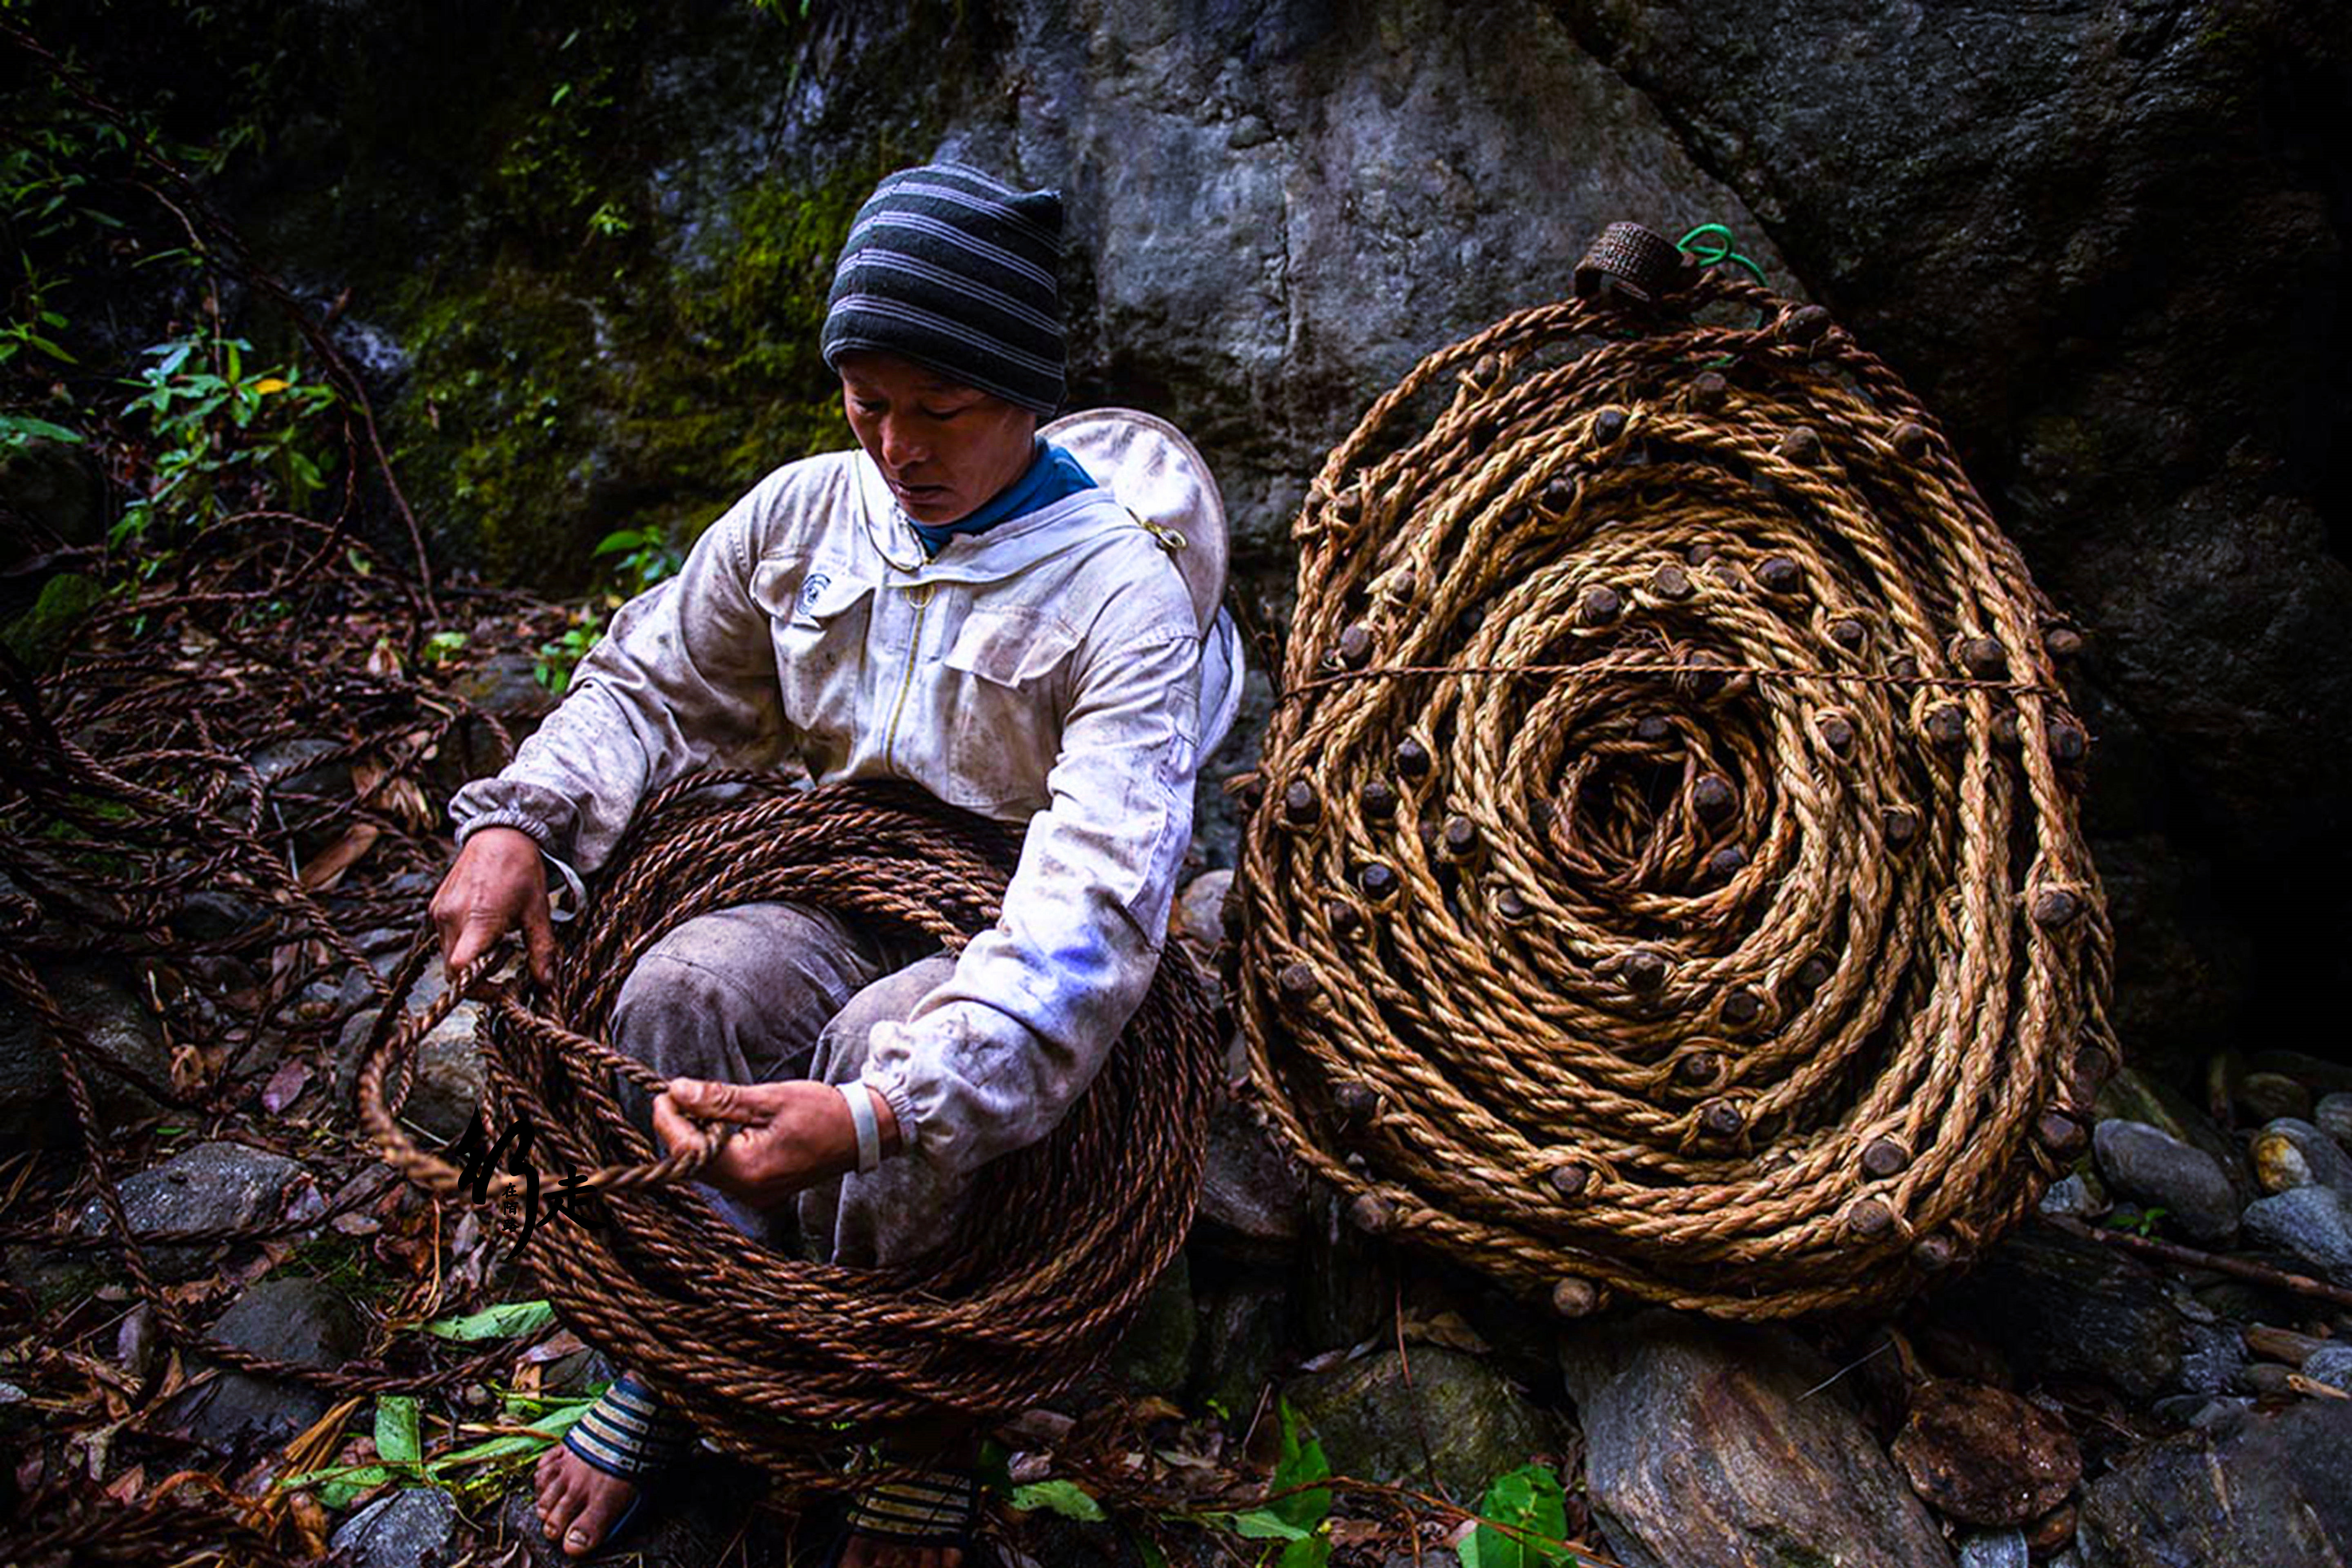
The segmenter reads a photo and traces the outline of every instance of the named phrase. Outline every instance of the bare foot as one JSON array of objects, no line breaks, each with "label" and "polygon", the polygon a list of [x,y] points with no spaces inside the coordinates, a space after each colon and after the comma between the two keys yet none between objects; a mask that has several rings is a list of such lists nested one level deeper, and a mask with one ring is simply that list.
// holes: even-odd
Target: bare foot
[{"label": "bare foot", "polygon": [[842,1568],[959,1568],[964,1553],[956,1547],[909,1547],[855,1533],[848,1539],[842,1560]]},{"label": "bare foot", "polygon": [[537,1510],[546,1538],[558,1543],[566,1555],[577,1559],[595,1551],[639,1492],[636,1484],[604,1473],[559,1443],[541,1458],[535,1471]]}]

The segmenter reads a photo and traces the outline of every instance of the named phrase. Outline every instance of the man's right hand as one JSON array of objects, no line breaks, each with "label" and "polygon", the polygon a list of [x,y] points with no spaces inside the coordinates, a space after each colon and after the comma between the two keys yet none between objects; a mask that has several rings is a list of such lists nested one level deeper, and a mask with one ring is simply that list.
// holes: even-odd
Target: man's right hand
[{"label": "man's right hand", "polygon": [[533,975],[542,984],[552,984],[556,949],[540,847],[529,835],[509,826],[488,826],[471,834],[430,903],[430,916],[438,933],[446,969],[453,972],[474,960],[520,922]]}]

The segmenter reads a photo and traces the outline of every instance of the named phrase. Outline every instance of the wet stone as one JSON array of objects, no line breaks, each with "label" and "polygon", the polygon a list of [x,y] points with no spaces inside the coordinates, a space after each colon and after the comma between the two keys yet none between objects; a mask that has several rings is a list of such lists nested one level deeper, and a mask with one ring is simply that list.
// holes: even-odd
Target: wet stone
[{"label": "wet stone", "polygon": [[331,1552],[350,1568],[442,1568],[457,1558],[458,1513],[450,1494],[435,1487],[400,1490],[362,1509],[336,1531],[330,1542]]},{"label": "wet stone", "polygon": [[1251,1250],[1286,1250],[1299,1237],[1307,1220],[1307,1195],[1303,1181],[1276,1142],[1275,1135],[1240,1102],[1221,1105],[1212,1119],[1199,1214],[1213,1239],[1235,1242]]},{"label": "wet stone", "polygon": [[[323,1210],[324,1205],[309,1173],[299,1163],[279,1154],[233,1142],[214,1142],[189,1148],[161,1165],[123,1179],[118,1185],[133,1235],[268,1225]],[[177,1282],[202,1271],[212,1253],[209,1245],[150,1247],[147,1259],[159,1278]],[[76,1229],[84,1236],[101,1234],[110,1225],[100,1202],[94,1197],[84,1206]]]},{"label": "wet stone", "polygon": [[2095,1189],[2093,1178],[2084,1173],[2074,1173],[2053,1184],[2044,1194],[2040,1202],[2040,1211],[2044,1214],[2088,1221],[2106,1212],[2108,1205],[2103,1194]]},{"label": "wet stone", "polygon": [[[214,1338],[270,1360],[315,1368],[337,1368],[365,1350],[365,1332],[360,1315],[349,1300],[321,1279],[299,1278],[266,1279],[247,1290],[214,1326]],[[164,1420],[200,1446],[225,1456],[242,1456],[279,1445],[318,1421],[332,1403],[324,1392],[301,1384],[230,1372],[173,1398]]]},{"label": "wet stone", "polygon": [[1200,1310],[1202,1350],[1199,1391],[1203,1398],[1220,1403],[1234,1418],[1246,1422],[1282,1359],[1288,1317],[1288,1295],[1276,1286],[1243,1283],[1201,1292]]},{"label": "wet stone", "polygon": [[1109,1359],[1112,1371],[1138,1392],[1172,1395],[1180,1392],[1189,1380],[1198,1334],[1187,1255],[1180,1251],[1147,1296],[1127,1334]]},{"label": "wet stone", "polygon": [[[2203,1111],[2178,1090],[2128,1065],[2112,1073],[2097,1089],[2095,1108],[2096,1120],[2118,1119],[2146,1123],[2212,1156],[2237,1184],[2242,1174],[2231,1168],[2238,1150],[2232,1140],[2223,1134]],[[2241,1198],[2255,1195],[2249,1183],[2239,1187]]]},{"label": "wet stone", "polygon": [[2021,1380],[2082,1377],[2106,1384],[2131,1399],[2145,1401],[2180,1387],[2192,1346],[2188,1324],[2171,1301],[2162,1277],[2146,1264],[2094,1241],[2044,1226],[2028,1225],[2007,1237],[1974,1268],[1933,1299],[1936,1317],[2000,1346]]},{"label": "wet stone", "polygon": [[[58,1145],[79,1149],[79,1132],[65,1089],[56,1052],[28,1010],[15,1005],[0,1008],[0,1146]],[[66,1016],[82,1029],[94,1047],[160,1083],[169,1081],[169,1059],[152,1019],[125,975],[96,963],[45,966],[41,976]],[[156,1103],[144,1093],[100,1068],[86,1073],[102,1117],[111,1124],[152,1113]]]},{"label": "wet stone", "polygon": [[1186,943],[1196,959],[1206,961],[1223,940],[1223,905],[1234,880],[1234,872],[1230,868],[1207,871],[1191,880],[1177,901],[1171,926],[1172,933]]},{"label": "wet stone", "polygon": [[2183,1564],[2258,1563],[2266,1568],[2336,1568],[2352,1553],[2352,1401],[2311,1398],[2271,1416],[2252,1416],[2226,1436],[2194,1431],[2143,1447],[2084,1487],[2081,1522],[2083,1557],[2103,1568],[2177,1568]]},{"label": "wet stone", "polygon": [[1557,1451],[1559,1432],[1552,1417],[1531,1403],[1485,1359],[1439,1346],[1414,1346],[1407,1363],[1394,1351],[1381,1352],[1324,1372],[1292,1379],[1284,1393],[1321,1441],[1335,1472],[1387,1483],[1433,1480],[1456,1496],[1476,1493],[1496,1476],[1527,1464],[1533,1455]]},{"label": "wet stone", "polygon": [[1618,1560],[1633,1568],[1749,1568],[1750,1564],[1901,1563],[1909,1568],[1939,1568],[1952,1557],[1927,1510],[1854,1411],[1829,1364],[1786,1331],[1725,1324],[1653,1310],[1626,1321],[1563,1331],[1559,1364],[1585,1431],[1590,1500]]},{"label": "wet stone", "polygon": [[2030,1568],[2031,1553],[2023,1531],[2012,1530],[1971,1532],[1960,1538],[1957,1568]]},{"label": "wet stone", "polygon": [[2336,1283],[2352,1285],[2352,1203],[2329,1188],[2309,1184],[2254,1201],[2244,1209],[2243,1223],[2247,1237],[2256,1243],[2290,1253]]},{"label": "wet stone", "polygon": [[2352,1344],[2330,1343],[2315,1350],[2304,1361],[2301,1370],[2303,1376],[2333,1388],[2352,1394]]},{"label": "wet stone", "polygon": [[2213,1157],[2146,1123],[2111,1119],[2098,1123],[2093,1138],[2098,1169],[2110,1189],[2167,1210],[2168,1217],[2190,1237],[2208,1244],[2226,1241],[2237,1229],[2237,1197],[2221,1166]]},{"label": "wet stone", "polygon": [[2352,1156],[2309,1121],[2283,1117],[2269,1123],[2252,1141],[2249,1154],[2258,1184],[2268,1193],[2279,1193],[2294,1187],[2318,1184],[2352,1197]]},{"label": "wet stone", "polygon": [[2233,1098],[2239,1112],[2250,1122],[2266,1122],[2284,1118],[2308,1119],[2315,1109],[2312,1092],[2296,1079],[2283,1073],[2258,1071],[2248,1074],[2238,1085]]},{"label": "wet stone", "polygon": [[1944,1516],[1978,1526],[2023,1526],[2064,1501],[2082,1475],[2082,1461],[2072,1434],[2061,1419],[2006,1390],[1954,1380],[1935,1380],[1916,1389],[1906,1421],[1890,1452],[1921,1497]]}]

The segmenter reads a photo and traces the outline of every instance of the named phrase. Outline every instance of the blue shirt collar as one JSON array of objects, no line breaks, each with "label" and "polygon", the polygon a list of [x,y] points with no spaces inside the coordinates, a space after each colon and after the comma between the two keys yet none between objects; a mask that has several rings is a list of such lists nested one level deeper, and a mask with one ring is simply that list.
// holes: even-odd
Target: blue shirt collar
[{"label": "blue shirt collar", "polygon": [[1040,437],[1036,440],[1032,463],[1012,485],[962,520],[935,525],[908,521],[929,555],[936,555],[953,536],[982,533],[1003,521],[1031,513],[1095,486],[1095,479],[1071,453]]}]

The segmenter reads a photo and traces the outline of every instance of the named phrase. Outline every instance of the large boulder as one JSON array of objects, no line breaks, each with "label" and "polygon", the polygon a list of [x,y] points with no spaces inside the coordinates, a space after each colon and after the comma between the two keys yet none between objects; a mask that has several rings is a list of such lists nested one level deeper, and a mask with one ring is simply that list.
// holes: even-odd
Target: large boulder
[{"label": "large boulder", "polygon": [[1288,1382],[1284,1394],[1319,1438],[1335,1472],[1382,1482],[1431,1482],[1456,1496],[1475,1496],[1495,1478],[1540,1457],[1557,1455],[1562,1436],[1555,1417],[1536,1405],[1489,1363],[1470,1353],[1434,1346],[1414,1346],[1407,1352],[1381,1351]]},{"label": "large boulder", "polygon": [[2090,1378],[2143,1402],[2177,1390],[2213,1394],[2227,1388],[2244,1355],[2235,1334],[2182,1299],[2176,1282],[2138,1261],[2094,1241],[2044,1225],[2028,1225],[2009,1236],[1967,1277],[1940,1291],[1931,1303],[1934,1315],[2000,1347],[2021,1378],[2035,1381]]},{"label": "large boulder", "polygon": [[1824,1563],[1932,1568],[1951,1563],[1951,1555],[1926,1509],[1834,1384],[1836,1370],[1784,1331],[1724,1324],[1651,1310],[1624,1321],[1570,1332],[1560,1341],[1560,1365],[1584,1431],[1591,1503],[1617,1555],[1630,1568],[1816,1568]]},{"label": "large boulder", "polygon": [[2261,1563],[2265,1568],[2335,1568],[2352,1557],[2352,1400],[2315,1399],[2246,1423],[2219,1442],[2201,1432],[2187,1433],[2138,1451],[2085,1487],[2081,1515],[2081,1542],[2086,1568],[2168,1568],[2194,1563]]},{"label": "large boulder", "polygon": [[[1838,0],[1799,7],[1747,0],[1696,9],[1665,0],[1564,0],[1559,8],[1586,46],[1648,95],[1706,168],[1738,191],[1809,286],[1906,376],[1954,431],[1963,458],[2041,582],[2095,634],[2091,685],[2137,743],[2094,752],[2093,798],[2102,846],[2163,833],[2180,857],[2161,877],[2201,891],[2179,901],[2137,875],[2113,885],[2119,961],[2144,968],[2155,953],[2214,954],[2221,994],[2184,996],[2177,977],[2120,994],[2117,1016],[2134,1049],[2187,1059],[2212,1023],[2327,1037],[2344,961],[2327,924],[2291,916],[2346,881],[2352,809],[2352,574],[2342,546],[2336,443],[2347,415],[2339,299],[2347,271],[2338,184],[2348,133],[2335,110],[2352,46],[2346,5],[2258,0],[2200,11],[2163,5],[1925,7]],[[2260,965],[2236,962],[2251,931],[2263,933]]]}]

